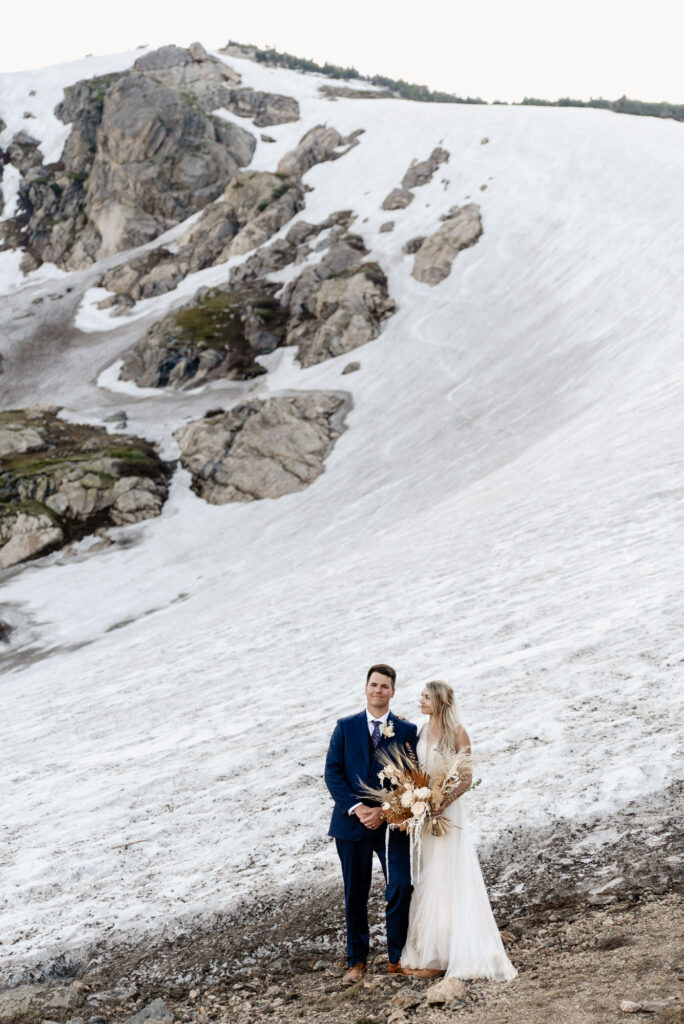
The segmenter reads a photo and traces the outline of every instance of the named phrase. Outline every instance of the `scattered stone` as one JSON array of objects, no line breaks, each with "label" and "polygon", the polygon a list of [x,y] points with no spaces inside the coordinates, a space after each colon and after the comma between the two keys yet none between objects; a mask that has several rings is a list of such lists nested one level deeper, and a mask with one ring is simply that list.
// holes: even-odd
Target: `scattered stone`
[{"label": "scattered stone", "polygon": [[622,1000],[619,1005],[620,1005],[620,1010],[625,1013],[638,1013],[641,1009],[641,1004],[633,1001],[627,1000]]},{"label": "scattered stone", "polygon": [[385,233],[393,231],[395,226],[395,221],[389,221],[384,223],[380,226],[379,231],[381,233]]},{"label": "scattered stone", "polygon": [[341,393],[313,391],[243,403],[222,414],[190,423],[176,431],[174,435],[180,445],[182,465],[193,475],[192,489],[211,504],[275,498],[304,489],[321,474],[325,460],[341,431],[348,406],[348,396]]},{"label": "scattered stone", "polygon": [[500,933],[504,945],[510,945],[516,943],[518,940],[518,936],[511,931],[507,930],[502,930]]},{"label": "scattered stone", "polygon": [[483,137],[481,140],[481,145],[485,145],[489,143],[489,138],[487,137]]},{"label": "scattered stone", "polygon": [[403,188],[395,188],[386,196],[381,205],[382,210],[395,210],[407,208],[414,199],[413,193]]},{"label": "scattered stone", "polygon": [[391,998],[391,1006],[406,1009],[410,1009],[419,1005],[422,999],[422,993],[416,989],[404,988]]},{"label": "scattered stone", "polygon": [[342,371],[342,375],[344,375],[359,371],[361,368],[361,363],[357,361],[353,361],[346,364]]},{"label": "scattered stone", "polygon": [[617,902],[617,896],[611,895],[593,895],[588,898],[589,905],[598,907],[607,906]]},{"label": "scattered stone", "polygon": [[468,993],[465,985],[458,978],[443,978],[443,979],[427,988],[425,995],[426,1000],[429,1005],[448,1004],[455,1000],[465,1001]]},{"label": "scattered stone", "polygon": [[275,143],[276,139],[269,135],[262,133],[261,133],[260,137],[261,141],[265,142],[266,143]]}]

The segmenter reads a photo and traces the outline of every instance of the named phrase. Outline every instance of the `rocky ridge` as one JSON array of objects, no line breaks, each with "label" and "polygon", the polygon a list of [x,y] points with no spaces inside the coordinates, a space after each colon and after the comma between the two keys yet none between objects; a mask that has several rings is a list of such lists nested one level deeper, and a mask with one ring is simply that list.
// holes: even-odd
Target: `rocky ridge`
[{"label": "rocky ridge", "polygon": [[168,45],[141,56],[128,71],[83,80],[65,89],[64,98],[54,113],[72,127],[59,162],[44,166],[37,141],[25,132],[16,134],[5,157],[21,171],[18,215],[5,225],[4,247],[24,248],[23,270],[28,271],[49,260],[66,269],[79,269],[110,254],[148,242],[216,198],[235,175],[250,162],[257,142],[250,132],[212,113],[222,107],[253,119],[256,125],[281,123],[299,118],[298,104],[293,98],[238,88],[239,76],[221,62],[210,57],[199,43],[187,49]]},{"label": "rocky ridge", "polygon": [[437,146],[426,160],[418,161],[414,159],[402,178],[401,185],[390,192],[383,201],[381,206],[382,210],[396,210],[406,208],[414,199],[413,189],[425,185],[430,181],[441,164],[448,162],[450,156],[449,152]]}]

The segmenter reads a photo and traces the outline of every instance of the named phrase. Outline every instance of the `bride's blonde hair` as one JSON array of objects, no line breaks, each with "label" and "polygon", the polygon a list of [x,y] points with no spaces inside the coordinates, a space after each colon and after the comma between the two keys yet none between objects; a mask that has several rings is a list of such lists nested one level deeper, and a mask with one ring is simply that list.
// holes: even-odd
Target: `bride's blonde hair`
[{"label": "bride's blonde hair", "polygon": [[452,687],[442,680],[435,680],[427,683],[425,688],[429,695],[434,718],[441,728],[441,736],[438,746],[446,751],[455,751],[457,747],[457,736],[459,727],[461,723],[460,711]]}]

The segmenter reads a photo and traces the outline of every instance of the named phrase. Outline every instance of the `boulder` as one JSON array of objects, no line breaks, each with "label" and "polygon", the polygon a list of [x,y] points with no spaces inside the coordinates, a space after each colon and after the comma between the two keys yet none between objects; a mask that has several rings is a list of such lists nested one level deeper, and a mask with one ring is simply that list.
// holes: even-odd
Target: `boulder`
[{"label": "boulder", "polygon": [[450,156],[449,152],[441,148],[437,147],[432,152],[427,160],[421,161],[414,160],[402,178],[401,186],[405,189],[412,189],[427,184],[432,178],[435,172],[442,163],[448,162]]},{"label": "boulder", "polygon": [[416,252],[412,276],[419,281],[435,286],[450,274],[452,263],[458,252],[474,245],[482,234],[483,230],[479,207],[475,204],[468,204],[447,220],[442,225],[434,234],[427,237]]},{"label": "boulder", "polygon": [[403,188],[394,188],[385,198],[381,206],[382,210],[394,210],[406,208],[413,201],[414,197],[413,193]]},{"label": "boulder", "polygon": [[82,1005],[84,1001],[83,994],[72,985],[56,984],[23,984],[11,989],[6,989],[0,993],[0,1022],[10,1022],[22,1020],[39,1020],[53,1014],[62,1017],[68,1017],[71,1010]]},{"label": "boulder", "polygon": [[190,423],[174,432],[181,451],[181,463],[192,475],[192,489],[201,497],[213,504],[274,498],[304,489],[322,473],[324,461],[341,431],[348,404],[348,395],[336,392],[313,391],[292,394],[243,403],[227,411],[208,414],[203,420]]},{"label": "boulder", "polygon": [[387,221],[380,225],[379,229],[379,233],[385,233],[393,231],[395,226],[395,221]]},{"label": "boulder", "polygon": [[426,991],[425,996],[427,1003],[433,1005],[448,1004],[455,1000],[463,1001],[467,998],[468,992],[466,987],[463,982],[456,978],[452,977],[442,979],[438,982],[430,986]]},{"label": "boulder", "polygon": [[356,130],[347,136],[341,136],[336,129],[323,125],[317,125],[308,131],[302,138],[295,149],[285,154],[278,164],[278,173],[301,178],[310,168],[319,163],[337,159],[347,153],[352,148],[359,144],[359,136],[363,133],[363,129]]},{"label": "boulder", "polygon": [[127,524],[159,514],[167,495],[172,466],[161,461],[152,445],[138,438],[120,435],[110,436],[101,428],[59,420],[55,406],[0,412],[0,434],[4,439],[2,465],[0,471],[0,565],[4,568],[45,553],[106,526]]}]

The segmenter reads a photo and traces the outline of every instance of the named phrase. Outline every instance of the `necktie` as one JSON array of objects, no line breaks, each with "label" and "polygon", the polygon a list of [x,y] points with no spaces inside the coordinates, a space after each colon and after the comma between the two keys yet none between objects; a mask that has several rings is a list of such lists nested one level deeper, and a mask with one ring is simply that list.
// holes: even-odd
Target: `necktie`
[{"label": "necktie", "polygon": [[374,749],[377,748],[380,741],[381,734],[380,729],[382,723],[378,720],[373,720],[373,732],[371,738]]}]

